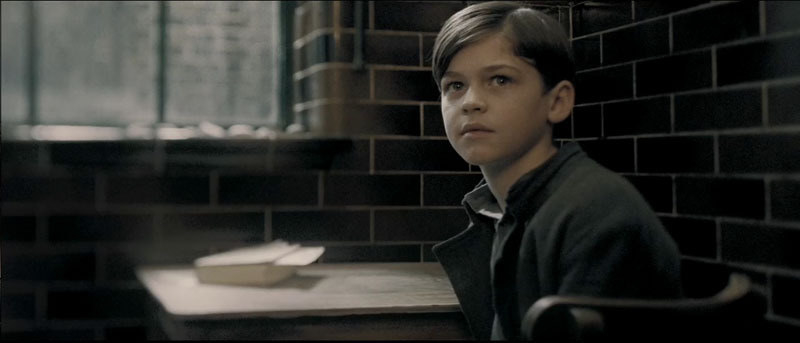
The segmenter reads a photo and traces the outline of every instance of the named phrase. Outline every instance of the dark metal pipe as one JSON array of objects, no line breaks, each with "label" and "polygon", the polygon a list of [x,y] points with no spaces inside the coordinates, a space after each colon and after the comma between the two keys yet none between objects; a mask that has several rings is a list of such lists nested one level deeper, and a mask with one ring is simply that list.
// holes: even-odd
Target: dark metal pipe
[{"label": "dark metal pipe", "polygon": [[28,113],[27,120],[28,124],[33,125],[37,124],[39,120],[38,115],[38,95],[39,91],[38,72],[39,67],[38,32],[38,15],[35,1],[28,1],[27,11],[28,19],[28,60],[27,67],[28,79],[27,87]]},{"label": "dark metal pipe", "polygon": [[365,66],[364,55],[364,38],[365,32],[363,20],[364,6],[364,1],[354,1],[354,24],[355,28],[354,43],[353,63],[356,70],[364,70]]},{"label": "dark metal pipe", "polygon": [[166,1],[159,1],[159,5],[158,12],[159,16],[158,21],[159,29],[157,59],[157,76],[156,80],[157,100],[156,108],[157,114],[157,123],[165,123],[165,108],[167,93],[166,89],[167,57],[168,37],[167,33],[168,15],[168,7]]}]

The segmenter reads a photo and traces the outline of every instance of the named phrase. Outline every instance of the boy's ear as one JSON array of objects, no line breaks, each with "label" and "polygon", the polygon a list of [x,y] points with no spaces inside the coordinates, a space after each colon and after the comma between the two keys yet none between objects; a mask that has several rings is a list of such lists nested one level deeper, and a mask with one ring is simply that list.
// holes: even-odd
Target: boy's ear
[{"label": "boy's ear", "polygon": [[550,106],[548,114],[548,121],[552,124],[558,123],[566,119],[570,114],[574,106],[575,94],[575,90],[573,85],[570,81],[562,80],[550,90]]}]

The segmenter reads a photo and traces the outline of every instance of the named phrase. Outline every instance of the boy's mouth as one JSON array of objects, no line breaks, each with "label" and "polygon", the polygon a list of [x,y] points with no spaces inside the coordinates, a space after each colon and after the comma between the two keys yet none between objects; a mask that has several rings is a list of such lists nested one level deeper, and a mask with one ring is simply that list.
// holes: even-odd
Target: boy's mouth
[{"label": "boy's mouth", "polygon": [[467,123],[462,126],[461,134],[467,136],[465,135],[474,136],[488,134],[494,131],[485,126],[481,124],[477,123]]}]

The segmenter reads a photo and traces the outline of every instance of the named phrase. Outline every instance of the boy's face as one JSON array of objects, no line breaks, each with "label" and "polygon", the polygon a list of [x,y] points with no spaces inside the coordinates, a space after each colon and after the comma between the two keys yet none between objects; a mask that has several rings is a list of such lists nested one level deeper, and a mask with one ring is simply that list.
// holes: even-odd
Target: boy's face
[{"label": "boy's face", "polygon": [[502,166],[514,162],[533,150],[551,144],[551,128],[547,121],[550,104],[549,94],[545,94],[541,75],[533,66],[514,54],[511,43],[498,32],[460,50],[452,59],[441,81],[442,97],[441,106],[447,137],[460,156],[470,164],[482,166]]}]

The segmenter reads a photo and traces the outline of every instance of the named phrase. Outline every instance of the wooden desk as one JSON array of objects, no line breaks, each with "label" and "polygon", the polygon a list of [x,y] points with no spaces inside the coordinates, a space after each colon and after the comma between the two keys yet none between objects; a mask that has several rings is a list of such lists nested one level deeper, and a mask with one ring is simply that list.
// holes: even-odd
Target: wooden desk
[{"label": "wooden desk", "polygon": [[436,263],[359,263],[355,264],[314,264],[300,268],[297,275],[268,288],[199,284],[190,266],[144,267],[136,269],[137,276],[159,305],[158,319],[164,331],[170,339],[440,339],[471,339],[470,333],[450,284],[440,265]]}]

